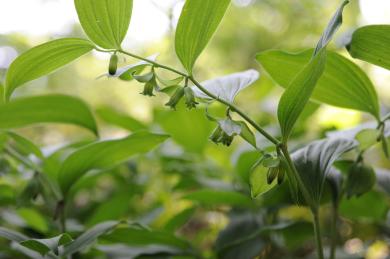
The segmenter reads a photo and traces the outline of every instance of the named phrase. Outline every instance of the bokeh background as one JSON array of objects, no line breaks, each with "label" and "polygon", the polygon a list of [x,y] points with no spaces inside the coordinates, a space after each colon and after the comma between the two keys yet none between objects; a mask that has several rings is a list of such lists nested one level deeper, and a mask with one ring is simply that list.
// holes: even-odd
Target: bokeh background
[{"label": "bokeh background", "polygon": [[[181,108],[174,112],[163,106],[169,97],[164,94],[152,99],[141,95],[142,86],[136,82],[125,82],[100,76],[106,73],[110,55],[93,52],[49,76],[33,81],[16,90],[14,97],[37,95],[48,93],[61,93],[82,97],[96,112],[102,138],[115,138],[128,135],[128,129],[110,125],[104,118],[104,114],[117,112],[121,116],[126,115],[156,131],[163,131],[172,135],[172,140],[163,147],[161,152],[168,157],[175,156],[194,162],[189,170],[199,172],[208,179],[208,185],[224,189],[224,183],[232,183],[237,177],[237,162],[242,152],[249,148],[243,143],[237,140],[231,148],[220,147],[208,142],[208,136],[214,125],[206,120],[202,109],[188,112]],[[339,0],[234,0],[217,33],[199,60],[194,73],[200,81],[222,75],[253,68],[261,72],[261,79],[237,97],[237,104],[258,122],[277,133],[275,114],[278,100],[282,91],[269,77],[254,60],[255,54],[268,49],[278,49],[298,51],[313,47],[316,43],[333,12],[339,4]],[[122,193],[115,193],[116,180],[106,178],[95,187],[105,191],[97,195],[92,191],[81,192],[75,199],[77,207],[81,208],[78,217],[81,222],[91,224],[114,216],[102,213],[111,209],[98,206],[103,201],[131,203],[123,211],[115,212],[118,217],[127,215],[157,227],[163,225],[173,215],[189,205],[171,193],[180,183],[176,175],[163,175],[168,171],[188,170],[173,163],[162,164],[155,160],[146,158],[140,170],[147,172],[135,181],[145,189]],[[61,37],[85,37],[79,24],[72,0],[0,0],[0,78],[3,82],[6,69],[17,55],[38,44]],[[123,44],[123,49],[146,57],[159,52],[158,62],[181,69],[174,51],[174,31],[183,4],[183,0],[134,0],[133,16],[128,34]],[[353,30],[360,26],[379,23],[390,23],[390,0],[352,0],[345,12],[345,22],[330,48],[348,56],[344,48]],[[323,136],[325,131],[352,127],[367,120],[364,114],[323,105],[302,124],[302,135],[298,138],[302,143]],[[49,154],[52,150],[69,143],[94,138],[86,132],[74,127],[57,125],[53,126],[43,125],[20,130],[23,135],[31,138]],[[213,246],[212,241],[227,222],[227,217],[217,211],[206,213],[182,231],[205,251]],[[377,88],[384,113],[390,108],[390,72],[375,66],[356,61],[367,72]],[[374,239],[370,244],[374,248],[366,253],[367,258],[386,258],[389,253],[386,241]],[[362,237],[346,240],[345,251],[352,254],[367,248]],[[383,167],[390,167],[389,163],[374,151],[371,155],[373,163]],[[309,220],[308,214],[300,208],[283,213]],[[138,61],[121,55],[120,65],[130,64]],[[7,222],[6,213],[1,216]],[[191,233],[194,228],[197,235]]]}]

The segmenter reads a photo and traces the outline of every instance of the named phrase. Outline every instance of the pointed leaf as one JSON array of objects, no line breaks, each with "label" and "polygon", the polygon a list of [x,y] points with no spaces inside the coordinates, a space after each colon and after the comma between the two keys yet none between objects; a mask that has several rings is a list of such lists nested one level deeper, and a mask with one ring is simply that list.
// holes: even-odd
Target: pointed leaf
[{"label": "pointed leaf", "polygon": [[[378,97],[374,85],[361,68],[348,59],[339,54],[331,51],[327,51],[327,57],[325,70],[313,92],[311,99],[320,102],[339,107],[353,109],[365,112],[371,113],[374,117],[378,117],[379,111]],[[313,50],[309,50],[294,54],[276,50],[272,50],[258,54],[257,59],[274,80],[282,87],[287,88],[294,78],[303,68],[309,61]]]},{"label": "pointed leaf", "polygon": [[35,47],[23,53],[13,61],[8,70],[6,78],[5,95],[6,99],[9,99],[13,91],[18,87],[27,82],[48,74],[67,64],[85,54],[91,51],[94,47],[91,42],[83,39],[71,38],[64,38],[62,39],[54,40]]},{"label": "pointed leaf", "polygon": [[80,22],[85,32],[92,41],[101,47],[107,49],[121,49],[121,44],[126,35],[130,22],[132,12],[133,0],[76,0],[74,1]]},{"label": "pointed leaf", "polygon": [[231,1],[229,0],[187,0],[183,8],[178,24],[176,33],[175,44],[176,53],[186,70],[191,74],[194,65],[197,59],[206,46],[218,27]]},{"label": "pointed leaf", "polygon": [[115,221],[108,221],[103,223],[102,223],[95,226],[85,232],[68,245],[66,245],[61,255],[62,256],[64,257],[69,256],[75,253],[83,250],[95,242],[98,237],[107,233],[108,232],[112,231],[114,229],[118,226],[119,222]]},{"label": "pointed leaf", "polygon": [[45,96],[39,96],[16,99],[8,103],[0,105],[0,129],[10,129],[28,126],[40,123],[60,123],[71,124],[83,127],[97,134],[97,127],[93,116],[87,105],[81,100],[74,97],[63,95],[47,95]]},{"label": "pointed leaf", "polygon": [[260,164],[264,161],[261,159],[252,167],[250,175],[250,182],[251,194],[252,198],[257,198],[274,188],[277,185],[277,181],[275,180],[270,184],[267,183],[267,174],[268,168],[267,168]]},{"label": "pointed leaf", "polygon": [[369,25],[358,29],[353,33],[351,41],[347,48],[352,57],[359,59],[390,70],[390,25]]},{"label": "pointed leaf", "polygon": [[[232,74],[214,79],[209,80],[201,83],[202,86],[210,92],[219,98],[229,102],[233,102],[238,93],[258,80],[260,74],[255,70],[251,69],[246,71]],[[199,89],[195,86],[192,87],[196,97],[208,100],[213,100],[209,96],[205,94]]]},{"label": "pointed leaf", "polygon": [[320,204],[324,183],[327,175],[336,159],[346,152],[351,150],[357,146],[356,142],[352,140],[337,138],[330,139],[326,139],[315,141],[303,148],[298,150],[292,154],[292,157],[295,165],[304,183],[315,203],[313,205],[317,206]]},{"label": "pointed leaf", "polygon": [[146,132],[139,132],[122,139],[116,140],[111,140],[98,142],[88,145],[77,150],[67,157],[67,158],[63,163],[59,171],[58,178],[60,186],[64,194],[66,194],[75,182],[92,169],[104,169],[112,167],[127,160],[132,156],[140,153],[144,153],[149,151],[153,148],[167,139],[167,135],[159,135]]}]

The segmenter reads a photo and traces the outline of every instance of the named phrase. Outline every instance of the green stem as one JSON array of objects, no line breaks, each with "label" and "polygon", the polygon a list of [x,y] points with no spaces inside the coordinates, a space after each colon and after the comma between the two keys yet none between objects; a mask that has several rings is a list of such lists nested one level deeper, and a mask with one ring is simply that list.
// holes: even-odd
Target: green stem
[{"label": "green stem", "polygon": [[319,216],[318,209],[316,210],[312,210],[313,217],[313,221],[315,237],[316,240],[318,257],[320,259],[324,259],[323,249],[322,244],[321,234],[319,220]]},{"label": "green stem", "polygon": [[230,109],[238,114],[251,125],[260,133],[265,137],[271,142],[276,145],[278,145],[281,143],[277,139],[272,136],[262,128],[248,116],[236,106],[233,104],[216,96],[203,87],[193,76],[182,72],[168,66],[163,65],[159,63],[146,58],[141,57],[132,53],[127,52],[123,50],[118,50],[118,52],[149,63],[155,66],[155,67],[164,69],[172,72],[182,76],[188,79],[204,93],[213,99],[229,107]]},{"label": "green stem", "polygon": [[332,206],[332,210],[331,235],[331,243],[329,259],[335,259],[335,255],[337,243],[338,235],[337,227],[338,217],[338,205],[334,205]]}]

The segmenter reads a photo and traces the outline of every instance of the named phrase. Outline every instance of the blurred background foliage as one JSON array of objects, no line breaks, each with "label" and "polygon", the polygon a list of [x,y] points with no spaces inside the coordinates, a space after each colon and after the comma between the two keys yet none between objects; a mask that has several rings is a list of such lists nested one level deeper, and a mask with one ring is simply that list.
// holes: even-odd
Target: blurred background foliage
[{"label": "blurred background foliage", "polygon": [[[248,254],[255,247],[254,254],[262,253],[262,258],[298,258],[310,255],[314,249],[310,214],[306,208],[294,205],[288,198],[288,190],[282,185],[258,200],[251,201],[248,180],[249,169],[259,155],[238,138],[229,149],[212,143],[207,140],[215,125],[206,119],[203,107],[188,112],[182,104],[175,112],[164,106],[169,97],[161,94],[156,98],[148,98],[140,95],[142,86],[135,81],[127,82],[99,76],[107,72],[109,55],[94,52],[49,76],[32,82],[16,91],[14,96],[28,96],[49,93],[62,93],[80,97],[92,107],[98,120],[101,138],[116,138],[141,129],[168,133],[173,137],[156,151],[106,172],[86,177],[79,183],[73,196],[74,202],[69,211],[69,229],[73,232],[106,220],[128,218],[160,230],[174,232],[188,240],[206,257],[213,257],[224,245],[238,238],[248,236],[255,230],[277,222],[289,222],[289,226],[273,231],[271,235],[266,231],[240,248]],[[270,49],[298,51],[314,46],[333,11],[337,8],[339,0],[235,0],[216,35],[199,61],[194,73],[200,81],[254,67],[262,72],[261,79],[238,96],[236,103],[253,118],[272,132],[278,135],[276,114],[277,102],[282,91],[259,66],[254,59],[256,53]],[[8,66],[17,54],[48,40],[65,36],[84,37],[73,9],[73,1],[18,0],[13,4],[1,3],[0,16],[7,13],[15,16],[9,21],[4,20],[0,26],[0,64],[2,79]],[[389,199],[379,192],[372,191],[359,198],[342,201],[338,258],[389,258],[390,219],[387,219]],[[133,21],[123,48],[146,57],[159,52],[159,62],[181,67],[174,53],[174,29],[182,4],[181,0],[135,0]],[[54,233],[52,216],[40,199],[17,206],[15,204],[32,173],[1,158],[0,199],[0,215],[1,225],[17,226],[37,237]],[[367,120],[364,114],[322,105],[312,104],[299,124],[292,146],[296,148],[314,139],[323,137],[326,131],[353,127]],[[31,139],[42,148],[46,156],[54,159],[72,150],[71,143],[93,140],[93,135],[74,127],[59,125],[43,125],[19,130],[22,135]],[[387,0],[352,2],[345,12],[345,21],[332,48],[347,56],[343,46],[354,28],[370,23],[389,23],[390,7]],[[388,111],[390,73],[380,68],[358,62],[374,82],[384,107],[383,112]],[[377,167],[390,168],[390,164],[375,147],[367,155],[367,160]],[[330,237],[327,228],[330,206],[325,202],[321,215],[326,243]],[[1,252],[6,257],[12,254],[2,239]],[[120,65],[130,64],[136,61],[120,55]],[[18,5],[35,6],[30,10],[18,12]],[[236,256],[225,249],[226,254],[220,258],[247,258]],[[213,113],[223,113],[223,107],[216,105],[211,108]],[[50,31],[45,31],[44,26],[51,23],[57,25]],[[91,258],[99,256],[98,251],[91,251]],[[262,147],[266,147],[267,142],[259,138]],[[61,22],[61,16],[70,16]],[[52,153],[62,146],[61,152]]]}]

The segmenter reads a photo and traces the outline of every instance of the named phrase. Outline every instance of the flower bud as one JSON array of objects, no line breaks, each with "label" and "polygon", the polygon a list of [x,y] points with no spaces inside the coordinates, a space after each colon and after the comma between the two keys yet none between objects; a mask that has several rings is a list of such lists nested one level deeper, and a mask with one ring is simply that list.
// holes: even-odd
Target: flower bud
[{"label": "flower bud", "polygon": [[273,182],[278,175],[279,168],[277,167],[272,167],[271,169],[270,167],[267,173],[267,183],[270,184]]},{"label": "flower bud", "polygon": [[118,56],[116,54],[112,54],[110,59],[109,66],[109,74],[111,75],[115,75],[117,70],[118,60]]},{"label": "flower bud", "polygon": [[154,92],[153,94],[156,84],[155,85],[154,80],[152,80],[150,81],[146,83],[145,83],[143,91],[141,94],[147,96],[152,96],[150,97],[154,96]]},{"label": "flower bud", "polygon": [[227,133],[223,132],[222,135],[221,143],[226,146],[230,146],[234,138],[234,136],[229,136]]},{"label": "flower bud", "polygon": [[184,90],[186,102],[186,105],[188,109],[196,108],[196,106],[198,103],[197,101],[196,103],[195,96],[193,90],[189,87],[185,87]]},{"label": "flower bud", "polygon": [[171,97],[170,99],[165,105],[170,107],[175,110],[177,105],[184,95],[184,89],[183,87],[179,87],[174,93]]},{"label": "flower bud", "polygon": [[220,139],[222,138],[222,134],[223,132],[220,126],[219,126],[215,129],[214,130],[209,138],[210,138],[210,140],[216,144],[220,143]]},{"label": "flower bud", "polygon": [[285,172],[286,173],[284,168],[282,167],[280,167],[279,170],[277,178],[277,181],[278,185],[282,184],[284,180],[285,176]]}]

